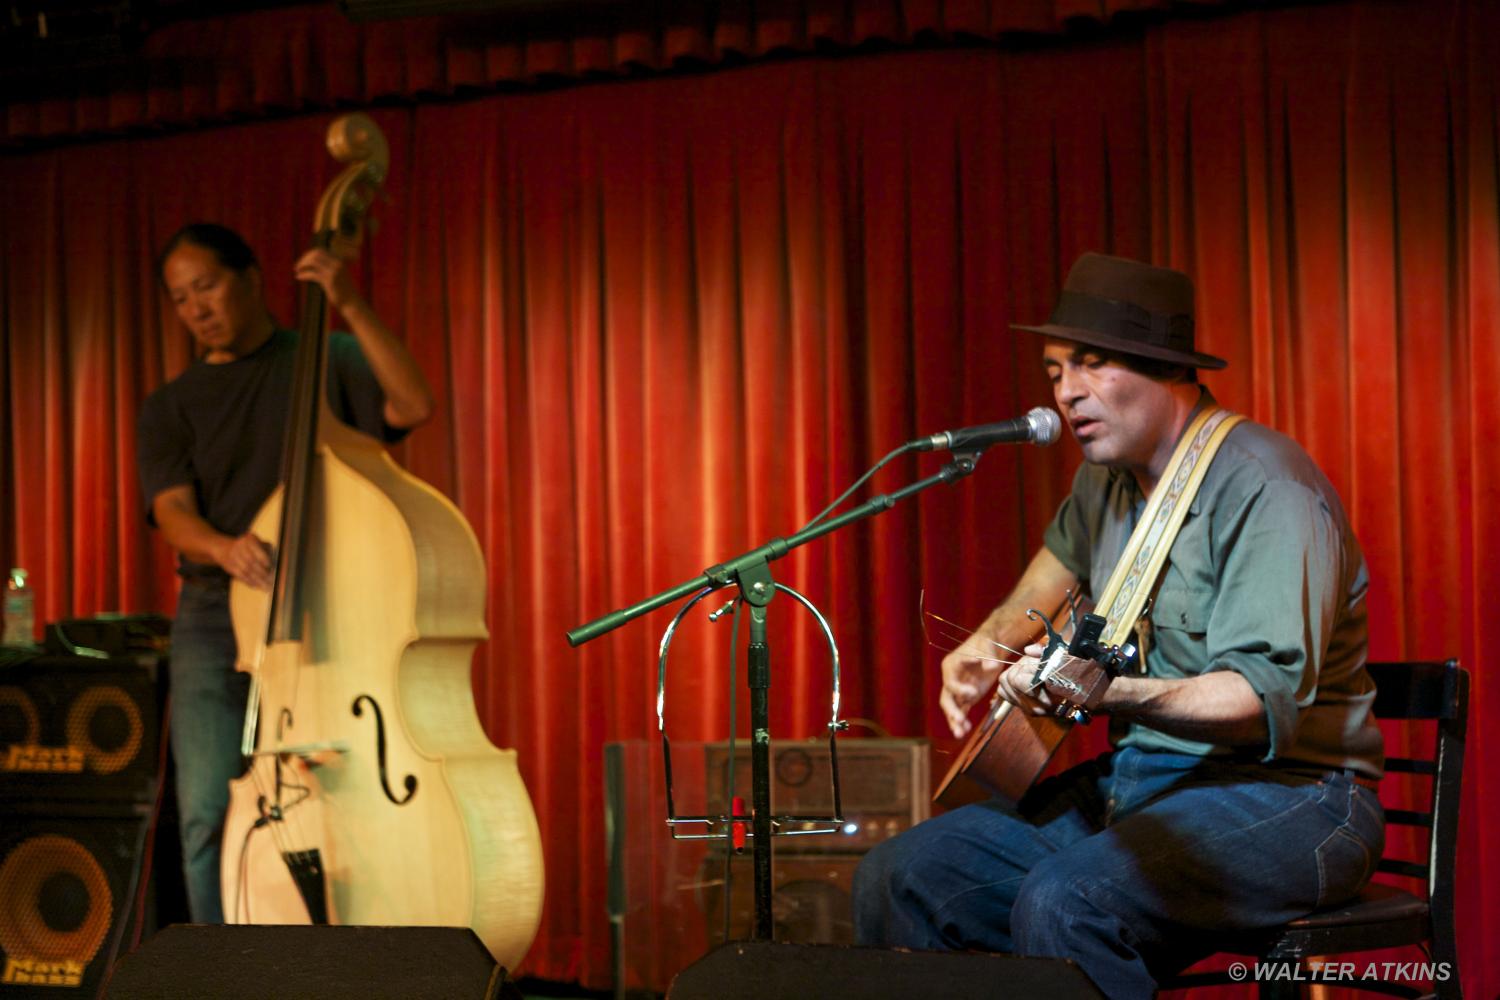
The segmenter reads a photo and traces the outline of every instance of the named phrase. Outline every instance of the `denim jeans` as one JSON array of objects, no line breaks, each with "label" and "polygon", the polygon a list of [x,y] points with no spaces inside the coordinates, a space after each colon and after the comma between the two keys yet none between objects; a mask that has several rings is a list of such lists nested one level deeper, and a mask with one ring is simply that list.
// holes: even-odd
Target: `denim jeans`
[{"label": "denim jeans", "polygon": [[249,675],[235,669],[236,645],[230,622],[227,585],[184,580],[173,628],[170,660],[171,710],[171,746],[174,759],[185,879],[191,918],[194,923],[220,923],[224,921],[220,889],[220,846],[231,781],[243,772],[240,745],[249,688]]},{"label": "denim jeans", "polygon": [[1110,998],[1149,998],[1162,979],[1214,951],[1215,932],[1275,925],[1354,895],[1369,879],[1383,846],[1384,817],[1376,794],[1341,771],[1307,772],[1126,748],[1079,766],[1039,785],[1015,810],[994,801],[967,806],[931,819],[873,850],[860,865],[854,880],[855,931],[862,944],[926,949],[972,949],[1074,959]]}]

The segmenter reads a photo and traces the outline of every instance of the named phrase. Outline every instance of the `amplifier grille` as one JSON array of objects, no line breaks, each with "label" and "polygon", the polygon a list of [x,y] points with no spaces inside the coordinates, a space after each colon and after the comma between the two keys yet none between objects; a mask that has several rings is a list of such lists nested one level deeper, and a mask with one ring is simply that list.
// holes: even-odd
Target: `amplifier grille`
[{"label": "amplifier grille", "polygon": [[15,798],[29,802],[67,800],[92,803],[109,802],[124,805],[155,801],[159,766],[160,711],[156,674],[159,664],[153,659],[143,665],[134,660],[42,655],[6,667],[0,674],[0,799]]}]

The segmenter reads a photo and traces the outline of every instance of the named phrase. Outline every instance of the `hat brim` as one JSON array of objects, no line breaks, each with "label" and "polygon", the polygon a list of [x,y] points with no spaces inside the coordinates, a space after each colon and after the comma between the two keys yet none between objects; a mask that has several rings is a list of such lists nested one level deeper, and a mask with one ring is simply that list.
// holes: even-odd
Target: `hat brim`
[{"label": "hat brim", "polygon": [[1228,362],[1218,357],[1199,352],[1183,352],[1080,328],[1050,324],[1036,325],[1011,324],[1012,329],[1027,331],[1104,348],[1118,353],[1149,358],[1201,369],[1217,370],[1227,367]]}]

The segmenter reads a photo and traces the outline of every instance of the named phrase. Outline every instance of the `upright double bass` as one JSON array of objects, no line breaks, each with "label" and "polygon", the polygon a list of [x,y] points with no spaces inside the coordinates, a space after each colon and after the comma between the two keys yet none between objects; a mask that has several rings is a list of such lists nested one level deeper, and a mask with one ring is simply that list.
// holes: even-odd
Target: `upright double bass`
[{"label": "upright double bass", "polygon": [[[327,401],[326,300],[320,286],[306,284],[280,485],[251,525],[258,538],[277,540],[275,585],[269,593],[234,582],[229,600],[241,663],[252,678],[243,749],[250,767],[232,784],[220,875],[229,922],[471,926],[500,964],[513,969],[525,955],[539,923],[544,879],[538,825],[512,751],[491,745],[476,714],[470,676],[473,649],[484,637],[484,561],[474,534],[458,509],[442,494],[397,466],[379,442],[337,420]],[[387,171],[386,140],[368,117],[352,114],[333,123],[327,142],[334,158],[349,165],[324,194],[314,229],[317,244],[347,256],[362,239],[366,211]]]}]

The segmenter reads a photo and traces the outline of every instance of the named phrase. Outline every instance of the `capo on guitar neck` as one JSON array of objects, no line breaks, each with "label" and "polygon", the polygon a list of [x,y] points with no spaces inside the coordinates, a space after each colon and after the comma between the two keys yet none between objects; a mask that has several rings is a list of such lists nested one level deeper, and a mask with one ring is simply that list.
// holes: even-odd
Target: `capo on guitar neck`
[{"label": "capo on guitar neck", "polygon": [[1050,658],[1057,648],[1066,647],[1067,643],[1056,631],[1050,618],[1044,613],[1036,609],[1028,609],[1026,613],[1028,618],[1041,623],[1047,636],[1047,641],[1040,659],[1045,662]]},{"label": "capo on guitar neck", "polygon": [[1048,664],[1058,649],[1065,648],[1068,654],[1075,657],[1092,660],[1100,664],[1112,678],[1137,668],[1138,651],[1132,642],[1117,646],[1104,646],[1099,642],[1108,623],[1102,616],[1086,612],[1079,623],[1075,617],[1076,604],[1071,600],[1071,591],[1068,603],[1074,623],[1072,640],[1065,642],[1057,632],[1046,614],[1035,609],[1028,609],[1027,616],[1034,621],[1040,621],[1048,638],[1041,658],[1042,664]]}]

